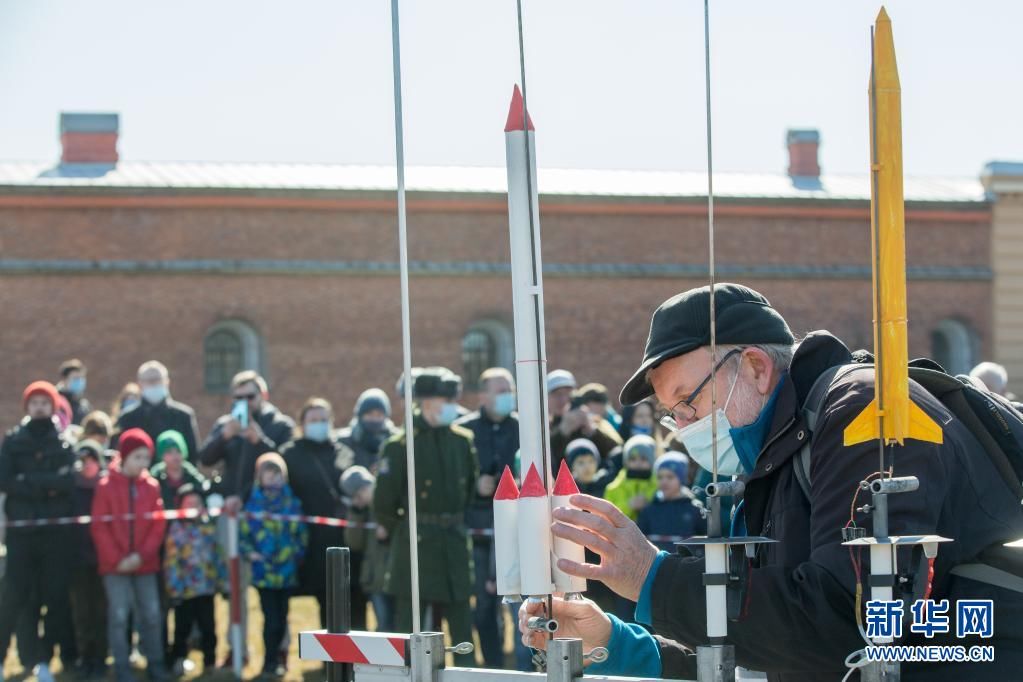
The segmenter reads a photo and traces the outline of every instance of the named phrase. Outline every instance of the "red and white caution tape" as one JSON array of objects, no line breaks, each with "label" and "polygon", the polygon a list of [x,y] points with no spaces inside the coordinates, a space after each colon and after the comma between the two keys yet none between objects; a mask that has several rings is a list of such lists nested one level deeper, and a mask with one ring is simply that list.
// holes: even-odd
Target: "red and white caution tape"
[{"label": "red and white caution tape", "polygon": [[[194,519],[200,516],[200,511],[193,509],[166,510],[136,514],[104,515],[95,517],[89,515],[7,521],[0,523],[0,527],[15,528],[27,528],[75,525],[86,525],[96,522],[128,521],[140,519],[162,519],[166,520],[187,519]],[[238,517],[259,520],[273,520],[287,522],[296,522],[342,528],[375,529],[378,524],[374,522],[365,523],[318,515],[302,515],[262,512],[240,511]],[[679,542],[689,538],[687,536],[663,535],[652,534],[646,537],[653,542]],[[494,537],[493,528],[468,528],[467,533],[474,537]],[[221,509],[206,509],[205,516],[216,517],[222,513]]]}]

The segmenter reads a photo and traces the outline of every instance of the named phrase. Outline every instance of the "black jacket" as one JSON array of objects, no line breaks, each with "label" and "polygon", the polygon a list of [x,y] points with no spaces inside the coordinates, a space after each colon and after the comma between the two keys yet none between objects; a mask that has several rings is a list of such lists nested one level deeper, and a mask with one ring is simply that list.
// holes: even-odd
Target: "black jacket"
[{"label": "black jacket", "polygon": [[[459,419],[455,423],[473,432],[477,454],[480,474],[488,474],[499,480],[505,467],[515,468],[515,455],[519,448],[519,426],[517,415],[513,413],[500,422],[494,421],[487,415],[486,410],[482,408]],[[473,497],[472,505],[467,512],[467,523],[470,528],[492,529],[494,524],[493,497],[481,497],[476,491]],[[489,538],[474,535],[474,543],[489,543]]]},{"label": "black jacket", "polygon": [[[120,415],[117,421],[117,430],[121,433],[132,428],[140,428],[148,434],[155,443],[160,434],[168,430],[175,430],[182,434],[188,448],[188,459],[193,460],[197,449],[198,431],[195,414],[191,407],[169,398],[155,405],[144,400],[138,405]],[[114,442],[115,448],[117,443],[115,438]]]},{"label": "black jacket", "polygon": [[90,402],[83,396],[77,397],[69,391],[61,389],[59,392],[68,402],[72,410],[72,424],[80,425],[85,416],[89,414],[92,410]]},{"label": "black jacket", "polygon": [[263,453],[276,451],[291,439],[295,423],[270,403],[264,401],[259,412],[251,416],[258,424],[263,432],[262,440],[254,444],[239,434],[228,440],[223,439],[221,435],[225,426],[233,417],[229,414],[222,416],[217,420],[211,432],[199,450],[199,458],[202,465],[213,466],[223,461],[222,484],[221,491],[225,496],[238,495],[245,499],[250,495],[254,480],[256,459]]},{"label": "black jacket", "polygon": [[[334,518],[343,518],[345,512],[340,485],[340,476],[352,463],[350,451],[334,441],[319,442],[304,438],[299,438],[285,445],[280,452],[288,467],[289,483],[295,495],[301,501],[303,513]],[[326,548],[333,546],[344,546],[344,532],[342,528],[311,523],[309,527],[309,538],[305,559],[299,570],[299,594],[315,595],[324,593],[326,588]]]},{"label": "black jacket", "polygon": [[[74,514],[75,456],[71,445],[61,438],[52,422],[40,433],[33,433],[27,422],[8,431],[0,449],[0,492],[6,493],[5,511],[9,520],[27,520],[70,516]],[[35,533],[40,529],[9,529],[18,532]]]},{"label": "black jacket", "polygon": [[[793,461],[808,433],[800,407],[815,379],[825,368],[850,361],[848,350],[831,335],[821,332],[808,337],[799,348],[778,399],[769,435],[746,485],[744,511],[749,534],[770,536],[779,543],[759,546],[756,557],[744,573],[737,617],[729,623],[728,641],[735,645],[737,663],[751,669],[766,671],[775,682],[838,680],[845,674],[844,657],[863,646],[854,621],[855,581],[848,548],[841,545],[841,529],[849,519],[850,504],[859,482],[879,468],[877,441],[849,447],[843,445],[843,430],[874,398],[874,369],[857,370],[839,380],[828,393],[811,443],[811,498],[808,502],[794,475]],[[933,533],[955,539],[939,548],[931,599],[950,599],[950,621],[954,632],[956,598],[994,598],[994,638],[961,640],[903,637],[903,644],[994,644],[996,662],[979,664],[902,664],[904,680],[1017,680],[1023,659],[1023,595],[950,575],[952,565],[973,560],[983,549],[1023,536],[1023,511],[970,432],[917,384],[911,383],[910,398],[943,427],[944,443],[940,445],[913,440],[893,449],[895,475],[915,475],[921,483],[918,491],[890,496],[890,534]],[[664,560],[653,584],[652,623],[657,632],[691,648],[706,643],[703,559],[673,556]],[[663,673],[668,678],[694,676],[696,658],[662,640]],[[870,517],[856,513],[856,523],[872,532]],[[900,551],[899,567],[916,563]],[[869,558],[863,551],[863,575],[869,575]],[[869,501],[861,493],[857,506]]]},{"label": "black jacket", "polygon": [[398,433],[398,429],[389,418],[385,423],[384,430],[378,434],[371,434],[364,431],[357,418],[353,418],[348,426],[338,431],[335,438],[337,443],[344,449],[350,451],[345,456],[350,458],[353,464],[365,467],[375,474],[377,470],[380,456],[384,443]]}]

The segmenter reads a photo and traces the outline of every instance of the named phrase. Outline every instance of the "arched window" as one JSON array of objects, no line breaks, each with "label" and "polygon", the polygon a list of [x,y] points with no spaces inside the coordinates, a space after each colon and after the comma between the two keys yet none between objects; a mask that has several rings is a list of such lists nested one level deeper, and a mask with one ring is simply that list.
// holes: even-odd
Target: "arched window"
[{"label": "arched window", "polygon": [[951,319],[944,319],[931,331],[931,357],[940,364],[952,375],[968,373],[975,364],[976,354],[976,341],[972,332],[964,323]]},{"label": "arched window", "polygon": [[512,369],[514,362],[514,338],[510,329],[504,323],[494,320],[482,320],[472,324],[462,339],[463,380],[467,388],[473,389],[477,388],[479,375],[485,370],[491,367],[501,367]]},{"label": "arched window", "polygon": [[209,329],[204,340],[204,373],[206,390],[215,393],[227,393],[230,389],[230,382],[234,375],[241,371],[251,369],[264,374],[261,338],[254,328],[247,323],[239,320],[226,320],[217,323]]}]

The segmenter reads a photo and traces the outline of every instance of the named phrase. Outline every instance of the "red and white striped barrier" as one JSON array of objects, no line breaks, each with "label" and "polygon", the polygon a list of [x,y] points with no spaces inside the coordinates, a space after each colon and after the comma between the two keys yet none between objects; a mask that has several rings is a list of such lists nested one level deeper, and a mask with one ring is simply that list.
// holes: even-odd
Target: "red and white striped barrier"
[{"label": "red and white striped barrier", "polygon": [[[110,522],[119,520],[152,519],[193,519],[201,516],[197,510],[167,510],[137,514],[106,515],[94,517],[89,515],[0,522],[0,527],[13,528],[26,528],[73,525],[87,525],[94,522]],[[326,516],[282,514],[263,512],[240,511],[237,517],[241,518],[297,522],[343,528],[375,529],[378,524],[373,522],[366,523],[354,522]],[[652,542],[679,542],[687,539],[691,536],[652,535],[645,536]],[[475,537],[494,537],[493,528],[467,528],[468,535]],[[212,518],[223,513],[217,508],[207,509],[205,514]]]},{"label": "red and white striped barrier", "polygon": [[351,632],[347,634],[332,634],[322,630],[299,633],[299,655],[301,659],[338,663],[367,664],[389,666],[408,666],[409,634],[360,632]]}]

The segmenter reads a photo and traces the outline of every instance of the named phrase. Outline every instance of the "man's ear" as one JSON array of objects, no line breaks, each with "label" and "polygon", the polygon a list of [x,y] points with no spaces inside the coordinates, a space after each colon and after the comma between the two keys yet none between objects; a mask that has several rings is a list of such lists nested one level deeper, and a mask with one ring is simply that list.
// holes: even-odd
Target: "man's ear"
[{"label": "man's ear", "polygon": [[775,370],[774,365],[769,355],[761,349],[753,347],[748,349],[744,355],[749,361],[747,372],[747,376],[751,379],[758,392],[763,395],[767,395],[770,391],[775,375]]}]

